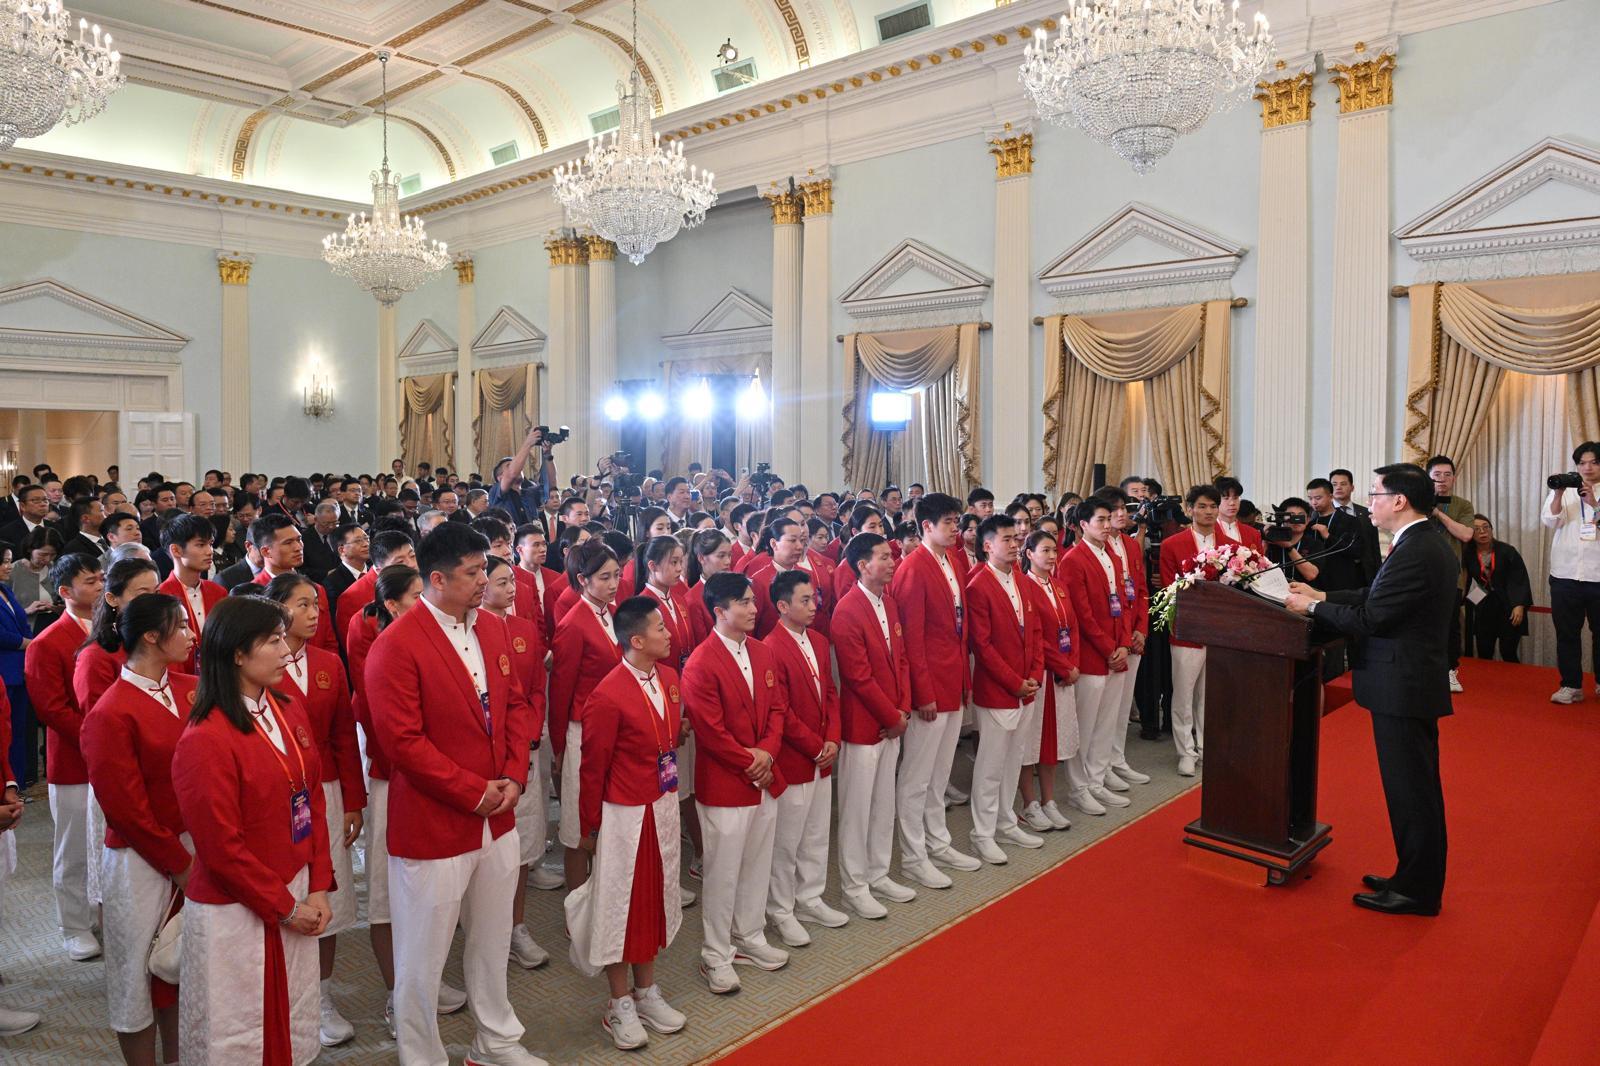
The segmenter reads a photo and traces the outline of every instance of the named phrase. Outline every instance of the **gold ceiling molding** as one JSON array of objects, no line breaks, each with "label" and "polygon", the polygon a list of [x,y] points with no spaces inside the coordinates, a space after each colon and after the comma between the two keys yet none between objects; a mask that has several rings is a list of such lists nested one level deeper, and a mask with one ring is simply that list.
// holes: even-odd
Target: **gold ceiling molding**
[{"label": "gold ceiling molding", "polygon": [[[1393,75],[1397,60],[1393,53],[1383,53],[1371,59],[1358,61],[1350,64],[1333,64],[1331,80],[1339,89],[1341,114],[1353,113],[1393,104]],[[1366,45],[1358,41],[1354,50],[1358,55],[1366,52]]]},{"label": "gold ceiling molding", "polygon": [[272,115],[272,111],[265,109],[254,112],[245,119],[236,137],[231,159],[231,178],[236,181],[243,181],[247,170],[248,156],[250,147],[257,129],[264,120]]},{"label": "gold ceiling molding", "polygon": [[449,176],[452,181],[458,176],[452,159],[445,146],[438,136],[420,122],[412,118],[392,113],[390,117],[398,121],[406,123],[414,128],[432,143],[442,160]]},{"label": "gold ceiling molding", "polygon": [[545,128],[539,117],[525,98],[509,84],[482,74],[463,72],[467,76],[491,84],[510,96],[529,121],[535,133],[541,151],[548,149],[549,143]]},{"label": "gold ceiling molding", "polygon": [[613,42],[633,61],[638,65],[641,75],[650,91],[653,103],[654,110],[657,115],[664,113],[664,103],[662,94],[654,74],[645,59],[637,53],[630,42],[616,33],[594,24],[577,20],[572,25],[600,34]]},{"label": "gold ceiling molding", "polygon": [[210,0],[186,0],[190,4],[271,25],[287,30],[361,49],[369,46],[365,43],[253,12],[237,8]]},{"label": "gold ceiling molding", "polygon": [[320,219],[343,219],[347,212],[300,206],[256,198],[210,192],[162,182],[149,182],[47,166],[0,160],[0,171],[47,178],[163,195],[174,198],[234,206]]},{"label": "gold ceiling molding", "polygon": [[[1314,102],[1312,98],[1314,79],[1310,72],[1303,72],[1295,75],[1258,83],[1254,98],[1262,103],[1263,129],[1273,129],[1309,121]],[[1279,60],[1279,70],[1286,66]]]},{"label": "gold ceiling molding", "polygon": [[806,39],[803,26],[789,0],[773,0],[788,32],[795,50],[797,61],[801,68],[809,67],[811,60],[808,43]]}]

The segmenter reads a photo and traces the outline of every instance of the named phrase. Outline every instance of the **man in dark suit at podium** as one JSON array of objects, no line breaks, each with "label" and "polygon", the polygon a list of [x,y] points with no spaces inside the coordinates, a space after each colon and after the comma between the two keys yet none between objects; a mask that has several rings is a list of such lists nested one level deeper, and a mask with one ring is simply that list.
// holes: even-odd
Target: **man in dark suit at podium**
[{"label": "man in dark suit at podium", "polygon": [[1439,772],[1438,719],[1452,713],[1447,642],[1460,562],[1458,547],[1426,521],[1435,504],[1433,485],[1421,468],[1409,463],[1378,468],[1370,493],[1371,521],[1394,537],[1390,552],[1369,588],[1324,593],[1300,582],[1292,584],[1286,606],[1354,640],[1353,681],[1355,700],[1371,712],[1379,766],[1398,859],[1391,877],[1367,876],[1362,879],[1371,891],[1354,895],[1356,905],[1385,913],[1436,915],[1440,908],[1445,877],[1447,847],[1444,802]]}]

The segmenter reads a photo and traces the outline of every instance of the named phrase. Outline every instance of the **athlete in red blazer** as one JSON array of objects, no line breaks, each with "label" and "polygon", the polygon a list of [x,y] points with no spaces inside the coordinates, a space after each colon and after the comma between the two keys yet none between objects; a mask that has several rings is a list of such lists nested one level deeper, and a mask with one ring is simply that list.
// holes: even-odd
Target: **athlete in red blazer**
[{"label": "athlete in red blazer", "polygon": [[808,548],[806,557],[813,577],[813,587],[817,602],[817,615],[811,628],[826,637],[831,633],[831,620],[832,608],[836,600],[833,594],[834,574],[837,567],[834,562],[820,552]]},{"label": "athlete in red blazer", "polygon": [[[914,709],[931,705],[940,713],[961,712],[972,683],[965,637],[958,624],[955,599],[948,580],[931,550],[921,545],[906,556],[896,570],[889,588],[901,613],[907,658],[910,668],[911,705]],[[959,586],[964,590],[969,580],[964,552],[952,550],[945,553]]]},{"label": "athlete in red blazer", "polygon": [[[185,608],[190,629],[195,638],[195,644],[186,663],[179,665],[182,672],[193,675],[196,670],[199,639],[204,619],[197,619],[191,607],[184,587],[176,571],[158,586],[157,592],[176,598]],[[227,596],[227,590],[215,582],[202,578],[198,583],[205,616],[209,616],[214,607]]]},{"label": "athlete in red blazer", "polygon": [[292,671],[285,670],[282,686],[304,710],[310,722],[311,734],[318,751],[323,782],[339,781],[346,814],[362,811],[366,805],[366,793],[348,681],[343,664],[338,655],[307,643],[303,649],[306,659],[307,691],[300,690]]},{"label": "athlete in red blazer", "polygon": [[542,617],[532,618],[509,615],[503,619],[510,639],[513,674],[530,706],[533,716],[532,740],[537,741],[543,729],[546,710],[546,673],[545,662],[546,646],[543,635]]},{"label": "athlete in red blazer", "polygon": [[[1127,610],[1123,609],[1119,618],[1112,617],[1109,600],[1110,590],[1102,566],[1085,540],[1081,540],[1062,557],[1056,572],[1069,592],[1081,635],[1079,667],[1082,674],[1093,676],[1106,676],[1110,671],[1106,660],[1119,648],[1127,649],[1131,630]],[[1120,562],[1114,552],[1107,552],[1113,566],[1119,599],[1122,595],[1123,579]]]},{"label": "athlete in red blazer", "polygon": [[[1073,670],[1080,669],[1080,645],[1077,620],[1073,608],[1071,594],[1062,580],[1052,575],[1049,580],[1055,595],[1054,604],[1039,581],[1030,576],[1020,584],[1032,601],[1041,623],[1045,669],[1056,678],[1068,678]],[[1067,630],[1071,650],[1065,653],[1060,650],[1060,632],[1063,628]]]},{"label": "athlete in red blazer", "polygon": [[[892,593],[885,591],[883,600],[890,627],[890,641],[886,647],[874,609],[858,586],[854,587],[839,602],[833,615],[832,638],[841,681],[840,704],[842,736],[846,743],[870,745],[880,742],[880,730],[896,728],[912,705],[910,670],[900,613]],[[841,572],[849,571],[849,566],[841,566]]]},{"label": "athlete in red blazer", "polygon": [[387,780],[390,775],[390,764],[375,733],[365,694],[365,667],[378,632],[375,619],[362,613],[353,618],[347,632],[346,645],[349,662],[349,676],[353,687],[352,712],[366,739],[367,770],[369,778]]},{"label": "athlete in red blazer", "polygon": [[[514,568],[517,585],[515,616],[535,620],[540,624],[543,646],[548,647],[553,634],[555,605],[563,588],[567,587],[565,576],[557,571],[541,566],[537,580],[533,573],[519,565]],[[541,579],[543,584],[542,595],[539,585]]]},{"label": "athlete in red blazer", "polygon": [[692,645],[695,649],[714,631],[714,620],[704,601],[704,579],[686,587],[686,597],[690,610],[692,630]]},{"label": "athlete in red blazer", "polygon": [[[1124,617],[1131,620],[1131,631],[1144,636],[1148,634],[1149,614],[1149,590],[1143,548],[1136,539],[1124,533],[1118,533],[1128,562],[1127,571],[1132,580],[1133,595],[1131,601],[1127,593],[1128,583],[1124,579]],[[1113,551],[1113,559],[1117,557]],[[1119,564],[1123,561],[1118,557]]]},{"label": "athlete in red blazer", "polygon": [[[751,765],[750,748],[760,748],[776,759],[781,747],[786,709],[783,691],[779,688],[772,653],[759,639],[745,638],[755,690],[753,695],[738,664],[720,637],[713,635],[691,654],[682,675],[684,705],[692,722],[696,743],[695,794],[698,801],[706,806],[737,807],[758,805],[760,796],[744,773]],[[785,787],[781,773],[776,773],[768,791],[776,798]]]},{"label": "athlete in red blazer", "polygon": [[[1183,573],[1191,569],[1200,550],[1192,527],[1186,527],[1162,540],[1159,556],[1160,577],[1163,587],[1169,585]],[[1214,526],[1214,546],[1220,547],[1225,544],[1234,543],[1219,526]],[[1170,644],[1175,647],[1198,648],[1203,645],[1181,641],[1169,635]]]},{"label": "athlete in red blazer", "polygon": [[[337,615],[330,607],[326,591],[320,583],[312,581],[318,601],[319,619],[323,620],[309,643],[338,655],[340,651],[336,635]],[[264,586],[270,583],[273,576],[264,568],[253,577],[253,583]],[[366,576],[364,574],[362,579],[358,579],[340,598],[342,604],[346,594],[355,589]],[[327,619],[334,619],[334,625],[327,624]]]},{"label": "athlete in red blazer", "polygon": [[75,703],[87,713],[87,709],[92,709],[101,697],[118,679],[122,668],[126,661],[126,651],[108,652],[98,644],[90,642],[78,652],[73,671],[73,691]]},{"label": "athlete in red blazer", "polygon": [[79,785],[88,783],[87,769],[78,744],[83,715],[74,694],[74,667],[77,653],[87,634],[86,627],[69,613],[64,614],[30,642],[25,652],[25,681],[37,719],[47,727],[47,781],[59,785]]},{"label": "athlete in red blazer", "polygon": [[[692,609],[685,585],[680,581],[670,589],[666,599],[670,600],[670,610],[663,609],[660,613],[672,639],[670,653],[663,662],[672,668],[675,674],[680,672],[697,644]],[[655,600],[665,605],[662,596],[655,586],[647,582],[639,594]]]},{"label": "athlete in red blazer", "polygon": [[[781,745],[776,760],[779,774],[786,783],[803,783],[812,780],[818,770],[815,761],[827,741],[838,745],[841,740],[841,724],[838,693],[831,666],[831,647],[826,638],[809,628],[798,638],[789,631],[775,632],[763,643],[771,652],[780,687],[785,695],[786,706]],[[800,639],[808,640],[819,669],[815,675],[797,643]],[[821,777],[832,776],[832,766],[820,770]],[[818,681],[821,688],[821,697],[817,693]]]},{"label": "athlete in red blazer", "polygon": [[334,620],[337,630],[348,635],[352,632],[352,620],[374,601],[376,594],[376,585],[379,568],[373,566],[343,591],[338,598]]},{"label": "athlete in red blazer", "polygon": [[[583,707],[591,691],[621,660],[621,648],[602,626],[592,606],[585,601],[577,604],[558,622],[552,646],[553,660],[550,677],[548,713],[552,753],[560,758],[565,750],[569,722],[583,720]],[[607,609],[614,615],[616,606],[608,604]]]},{"label": "athlete in red blazer", "polygon": [[989,565],[983,564],[970,576],[967,589],[970,607],[967,630],[969,643],[973,656],[972,700],[975,706],[996,709],[1011,709],[1021,706],[1019,691],[1028,678],[1043,684],[1044,664],[1043,637],[1039,615],[1022,582],[1028,580],[1019,568],[1013,568],[1012,578],[1023,607],[1023,623],[1018,626],[1012,602]]},{"label": "athlete in red blazer", "polygon": [[675,745],[683,713],[679,675],[663,662],[656,666],[657,682],[664,696],[668,719],[664,724],[650,705],[633,674],[620,661],[593,689],[587,706],[580,771],[580,825],[583,836],[594,834],[600,828],[603,802],[627,806],[650,806],[662,795],[657,766],[663,743],[669,749]]}]

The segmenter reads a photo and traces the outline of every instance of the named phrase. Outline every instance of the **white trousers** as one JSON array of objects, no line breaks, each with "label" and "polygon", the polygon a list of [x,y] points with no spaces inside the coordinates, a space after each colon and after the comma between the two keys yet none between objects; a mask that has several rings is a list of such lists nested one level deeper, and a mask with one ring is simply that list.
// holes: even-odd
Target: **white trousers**
[{"label": "white trousers", "polygon": [[85,860],[86,897],[91,907],[99,907],[103,902],[103,892],[101,884],[101,869],[105,848],[106,825],[103,810],[95,796],[92,785],[87,785],[86,808],[86,827],[84,838],[87,849]]},{"label": "white trousers", "polygon": [[322,937],[334,936],[353,927],[357,919],[356,890],[353,870],[352,849],[343,843],[345,810],[341,783],[337,781],[325,781],[321,784],[325,799],[325,817],[329,835],[330,857],[337,888],[327,896],[332,914],[329,924]]},{"label": "white trousers", "polygon": [[1033,719],[1040,713],[1040,698],[1036,698],[1018,708],[997,710],[974,705],[974,714],[980,730],[980,741],[975,763],[970,802],[973,825],[971,835],[974,840],[993,840],[997,832],[1017,827],[1017,819],[1013,800],[1018,786],[1025,737]]},{"label": "white trousers", "polygon": [[91,933],[94,925],[94,915],[87,892],[89,784],[65,785],[49,784],[48,801],[54,825],[54,842],[52,879],[60,927],[64,938]]},{"label": "white trousers", "polygon": [[[777,823],[777,803],[766,790],[761,790],[758,805],[741,807],[709,806],[696,800],[704,844],[702,893],[701,900],[703,936],[702,959],[708,969],[732,964],[734,952],[733,941],[764,944],[765,907],[771,875]],[[666,887],[670,891],[676,886],[676,870],[668,874]]]},{"label": "white trousers", "polygon": [[1203,736],[1205,708],[1206,647],[1192,648],[1173,646],[1171,650],[1172,660],[1173,694],[1171,706],[1172,734],[1179,757],[1199,758],[1203,749]]},{"label": "white trousers", "polygon": [[927,861],[929,851],[941,851],[952,846],[946,819],[945,791],[948,786],[963,716],[957,712],[940,713],[931,723],[913,714],[901,742],[902,749],[896,793],[902,863]]},{"label": "white trousers", "polygon": [[1128,661],[1128,670],[1120,675],[1110,675],[1114,678],[1120,680],[1120,709],[1113,727],[1112,756],[1109,767],[1127,766],[1125,749],[1128,730],[1135,693],[1136,681],[1143,655],[1129,654]]},{"label": "white trousers", "polygon": [[520,866],[530,866],[539,862],[544,853],[547,836],[547,778],[542,775],[540,753],[546,748],[542,745],[539,752],[534,752],[530,764],[527,786],[519,798],[515,811],[516,824],[520,840],[519,851]]},{"label": "white trousers", "polygon": [[520,848],[515,830],[490,841],[487,820],[483,847],[446,859],[418,860],[389,856],[395,972],[394,1012],[398,1035],[399,1062],[404,1066],[450,1066],[439,1032],[436,1009],[442,973],[458,921],[465,935],[463,964],[466,988],[478,1029],[473,1049],[491,1053],[519,1044],[524,1030],[507,997],[507,967],[511,934],[511,908]]},{"label": "white trousers", "polygon": [[792,916],[796,902],[812,903],[820,899],[826,883],[833,787],[833,778],[819,776],[808,782],[790,785],[776,801],[777,815],[774,847],[766,913],[775,922]]},{"label": "white trousers", "polygon": [[868,892],[870,885],[888,875],[895,828],[896,766],[901,744],[900,737],[866,745],[842,743],[836,766],[839,795],[838,829],[841,882],[844,893],[858,895]]},{"label": "white trousers", "polygon": [[389,884],[389,858],[386,840],[387,824],[387,799],[388,779],[368,778],[368,797],[363,831],[365,843],[365,867],[368,895],[367,912],[369,925],[389,924],[391,920]]},{"label": "white trousers", "polygon": [[1113,714],[1109,705],[1120,689],[1116,674],[1097,676],[1082,673],[1075,685],[1076,709],[1079,726],[1079,753],[1066,762],[1069,787],[1075,792],[1083,792],[1103,784],[1105,772],[1113,755],[1111,740],[1115,720],[1120,720],[1120,714]]}]

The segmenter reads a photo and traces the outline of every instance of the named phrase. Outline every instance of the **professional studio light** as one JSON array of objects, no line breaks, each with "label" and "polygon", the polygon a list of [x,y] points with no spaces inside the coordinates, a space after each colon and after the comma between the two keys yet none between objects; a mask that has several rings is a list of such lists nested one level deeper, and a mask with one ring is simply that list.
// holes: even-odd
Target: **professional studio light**
[{"label": "professional studio light", "polygon": [[705,379],[701,379],[698,383],[681,394],[679,401],[682,415],[689,420],[698,421],[709,418],[713,412],[714,400],[709,384]]},{"label": "professional studio light", "polygon": [[603,412],[606,418],[614,422],[620,422],[626,418],[629,412],[629,405],[626,398],[618,394],[613,394],[604,401]]},{"label": "professional studio light", "polygon": [[737,398],[736,413],[741,420],[756,421],[768,415],[768,399],[758,374],[752,378],[748,387],[741,392]]},{"label": "professional studio light", "polygon": [[652,390],[640,394],[635,401],[635,409],[639,417],[645,421],[652,422],[660,419],[665,414],[665,402],[660,394]]},{"label": "professional studio light", "polygon": [[912,411],[912,395],[906,392],[892,391],[875,391],[870,398],[870,420],[873,428],[881,431],[902,430],[906,428],[910,420]]}]

